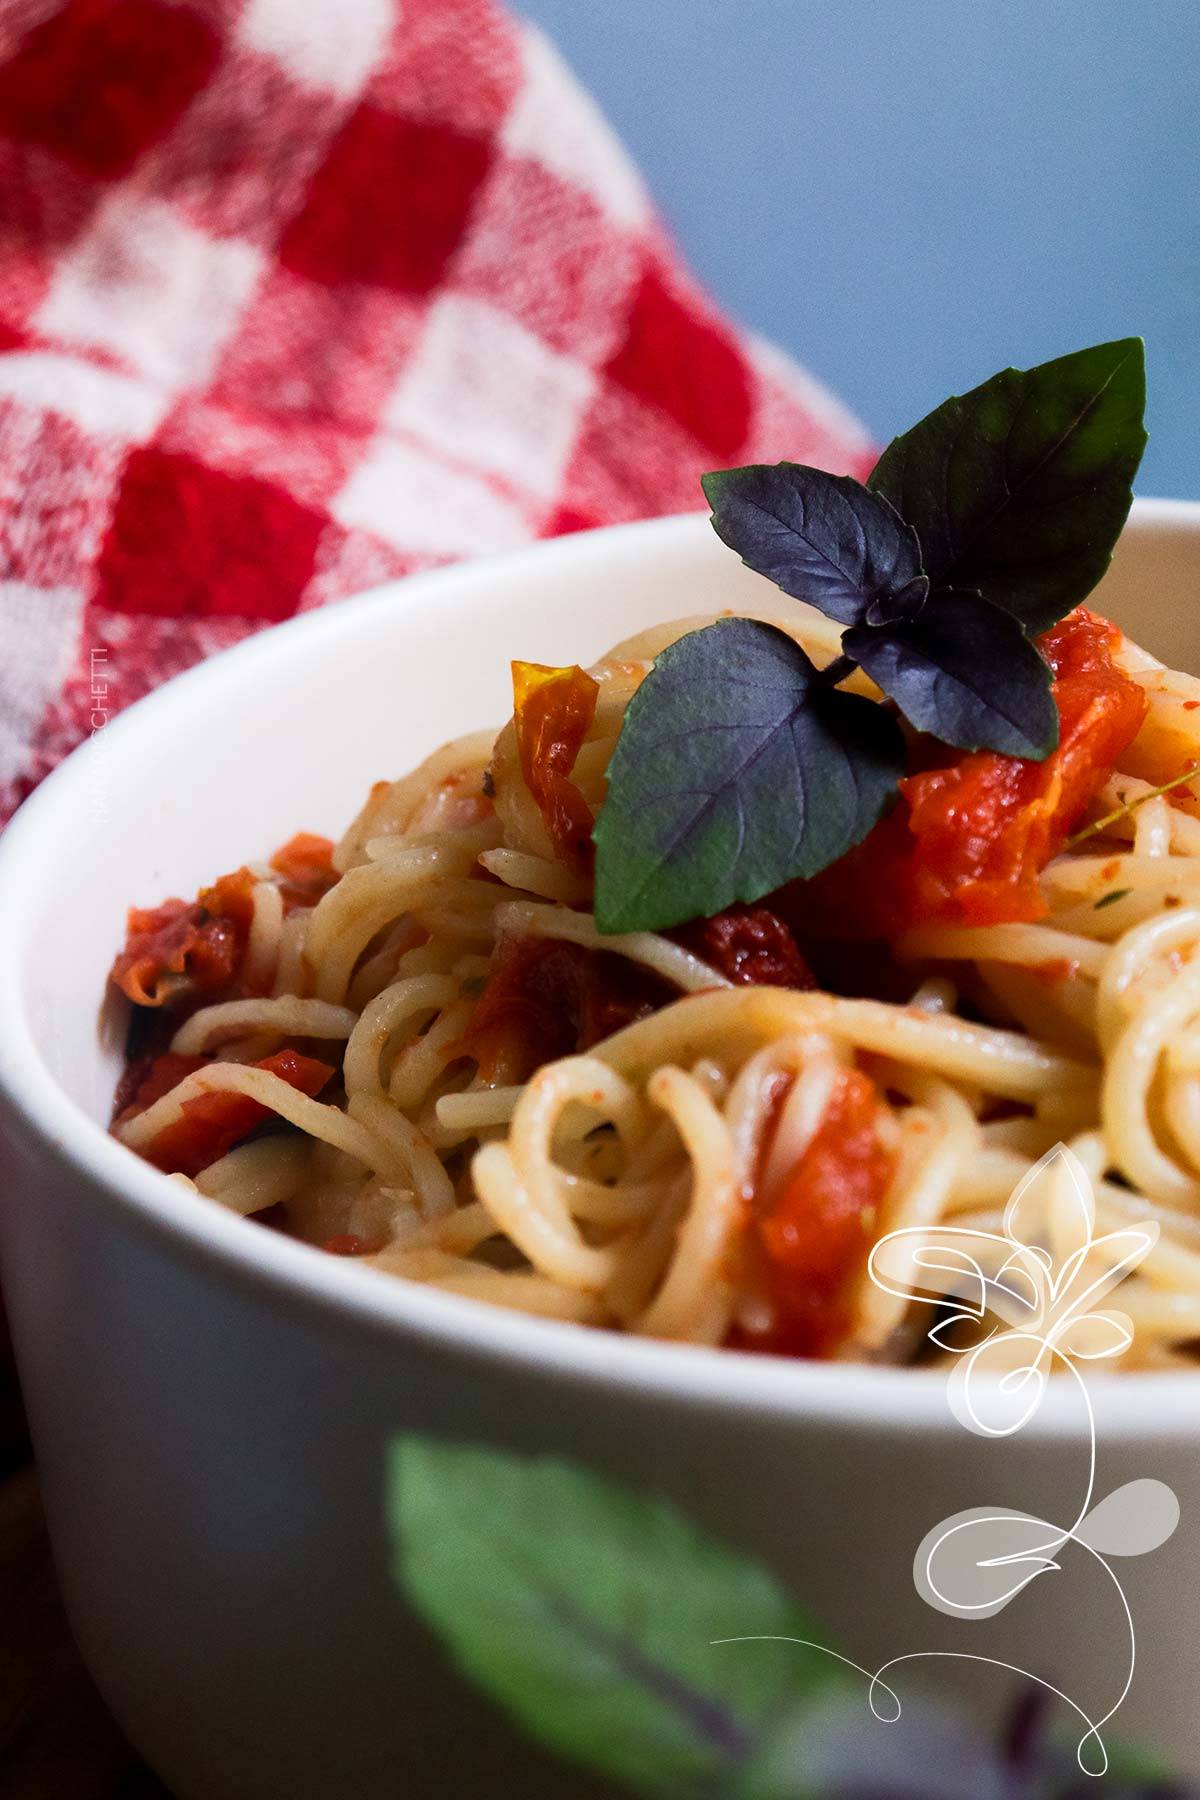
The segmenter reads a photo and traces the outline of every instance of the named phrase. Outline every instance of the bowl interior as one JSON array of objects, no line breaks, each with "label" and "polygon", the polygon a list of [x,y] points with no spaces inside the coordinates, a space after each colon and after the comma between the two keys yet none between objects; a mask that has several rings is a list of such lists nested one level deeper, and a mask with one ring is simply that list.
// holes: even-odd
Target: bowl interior
[{"label": "bowl interior", "polygon": [[[122,940],[126,907],[191,893],[214,875],[265,854],[302,828],[338,834],[374,780],[401,774],[446,738],[506,719],[511,705],[509,658],[586,663],[649,622],[728,608],[771,616],[782,611],[777,590],[744,569],[698,515],[576,536],[511,556],[412,580],[278,628],[184,676],[105,727],[34,796],[0,851],[7,929],[0,937],[0,1074],[14,1101],[48,1123],[50,1083],[69,1102],[52,1126],[76,1157],[100,1154],[97,1127],[106,1124],[121,1062],[124,1021],[113,1004],[102,1005],[107,967]],[[1139,502],[1096,602],[1164,659],[1200,669],[1200,504]],[[185,1199],[163,1183],[163,1198],[178,1210]],[[107,676],[119,699],[120,670]]]}]

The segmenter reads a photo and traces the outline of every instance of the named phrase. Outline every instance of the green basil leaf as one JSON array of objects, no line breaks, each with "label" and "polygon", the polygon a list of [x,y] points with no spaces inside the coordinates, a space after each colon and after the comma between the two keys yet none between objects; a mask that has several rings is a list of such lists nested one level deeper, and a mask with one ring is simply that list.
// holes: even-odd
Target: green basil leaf
[{"label": "green basil leaf", "polygon": [[985,749],[1042,761],[1058,744],[1059,718],[1051,690],[1051,671],[1011,615],[974,594],[936,589],[918,616],[907,623],[876,629],[863,625],[844,634],[843,647],[897,705],[916,729],[931,733],[947,744],[969,750]]},{"label": "green basil leaf", "polygon": [[1030,634],[1043,630],[1085,599],[1105,571],[1132,501],[1132,484],[1144,447],[1145,368],[1143,340],[1130,338],[1085,349],[1025,371],[1006,369],[970,392],[947,400],[885,450],[869,480],[870,488],[887,498],[917,533],[930,582],[970,588],[1010,611]]},{"label": "green basil leaf", "polygon": [[837,691],[824,681],[804,651],[777,628],[757,621],[730,617],[687,635],[665,650],[630,702],[609,767],[607,796],[596,824],[595,916],[601,932],[666,928],[762,897],[790,879],[815,875],[863,839],[894,795],[904,760],[903,739],[894,718],[872,701]]},{"label": "green basil leaf", "polygon": [[[403,1439],[392,1448],[389,1499],[400,1585],[466,1674],[542,1744],[649,1797],[733,1794],[736,1771],[750,1761],[761,1736],[806,1696],[842,1687],[842,1665],[806,1643],[819,1636],[813,1623],[757,1564],[705,1536],[667,1503],[637,1495],[573,1465],[420,1439]],[[792,1640],[744,1644],[715,1642],[742,1635]]]},{"label": "green basil leaf", "polygon": [[842,624],[857,624],[872,605],[907,590],[908,605],[917,606],[926,591],[917,536],[886,500],[857,481],[785,461],[776,465],[751,465],[707,474],[701,479],[716,532],[755,571],[767,577],[790,596],[809,603]]}]

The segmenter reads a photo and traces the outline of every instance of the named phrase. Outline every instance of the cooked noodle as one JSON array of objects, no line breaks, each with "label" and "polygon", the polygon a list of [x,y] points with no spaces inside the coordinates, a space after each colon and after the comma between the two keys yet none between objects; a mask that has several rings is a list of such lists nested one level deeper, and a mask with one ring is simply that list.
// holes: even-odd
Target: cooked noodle
[{"label": "cooked noodle", "polygon": [[[868,1075],[878,1098],[873,1129],[887,1178],[870,1217],[870,1234],[945,1221],[994,1228],[1016,1183],[1056,1141],[1072,1143],[1095,1181],[1098,1231],[1152,1216],[1162,1228],[1155,1248],[1120,1293],[1136,1332],[1128,1363],[1171,1362],[1200,1331],[1200,805],[1186,787],[1154,796],[1168,745],[1175,770],[1200,764],[1200,684],[1124,643],[1118,660],[1146,692],[1149,711],[1133,747],[1093,795],[1084,818],[1107,822],[1054,857],[1039,877],[1046,913],[1032,922],[917,925],[891,944],[894,964],[909,971],[907,1002],[733,982],[692,948],[657,932],[601,937],[589,910],[590,880],[561,856],[521,771],[512,725],[446,745],[401,781],[378,784],[333,854],[336,882],[308,904],[286,904],[278,872],[256,867],[239,988],[182,1018],[169,1049],[204,1062],[113,1127],[130,1149],[149,1152],[201,1096],[237,1094],[285,1125],[232,1147],[192,1177],[201,1194],[243,1215],[267,1211],[292,1234],[353,1253],[383,1273],[541,1315],[697,1343],[770,1341],[772,1301],[747,1226],[814,1145],[849,1072]],[[585,1048],[528,1071],[484,1064],[470,1032],[497,944],[545,940],[626,964],[657,993],[653,1011]],[[625,707],[657,651],[697,620],[626,642],[594,669],[599,701],[571,775],[594,816]],[[822,1351],[842,1357],[907,1358],[915,1342],[905,1301],[872,1285],[858,1257],[837,1340]],[[258,1063],[294,1045],[341,1068],[318,1099]],[[833,654],[835,630],[784,622],[819,662]]]}]

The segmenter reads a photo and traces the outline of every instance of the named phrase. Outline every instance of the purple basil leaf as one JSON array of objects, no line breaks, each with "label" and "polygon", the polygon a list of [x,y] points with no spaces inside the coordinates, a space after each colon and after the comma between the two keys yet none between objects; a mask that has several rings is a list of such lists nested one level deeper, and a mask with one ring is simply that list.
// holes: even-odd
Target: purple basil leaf
[{"label": "purple basil leaf", "polygon": [[952,396],[887,447],[868,480],[872,490],[887,497],[918,534],[925,570],[934,584],[977,589],[988,599],[1012,612],[1029,634],[1043,630],[1084,599],[1104,574],[1132,501],[1132,484],[1146,440],[1142,419],[1145,397],[1144,346],[1139,338],[1096,345],[1024,371],[1008,368],[962,396]]},{"label": "purple basil leaf", "polygon": [[608,792],[593,834],[597,845],[595,915],[603,933],[663,929],[761,897],[790,880],[815,875],[864,838],[894,795],[904,760],[903,739],[895,720],[877,703],[830,687],[801,648],[775,626],[743,618],[727,618],[686,635],[664,651],[631,700],[608,771]]},{"label": "purple basil leaf", "polygon": [[1052,673],[1013,616],[975,594],[948,590],[935,591],[915,619],[878,629],[864,625],[844,633],[843,647],[887,694],[914,727],[950,745],[968,750],[986,749],[1041,761],[1058,745],[1059,716],[1050,689]]},{"label": "purple basil leaf", "polygon": [[910,604],[915,611],[927,589],[917,537],[888,501],[849,477],[837,476],[799,464],[785,462],[774,465],[751,465],[704,475],[702,483],[717,535],[751,567],[793,598],[807,602],[845,626],[859,623],[873,604],[911,587]]}]

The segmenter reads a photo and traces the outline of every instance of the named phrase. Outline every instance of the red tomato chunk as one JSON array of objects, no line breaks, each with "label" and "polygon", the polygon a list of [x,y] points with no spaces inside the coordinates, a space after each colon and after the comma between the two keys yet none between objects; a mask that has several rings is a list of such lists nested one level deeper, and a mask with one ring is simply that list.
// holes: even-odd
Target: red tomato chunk
[{"label": "red tomato chunk", "polygon": [[841,1071],[817,1131],[767,1209],[753,1214],[751,1229],[763,1259],[774,1322],[767,1333],[741,1336],[743,1346],[808,1357],[830,1356],[851,1326],[853,1291],[876,1233],[879,1207],[893,1174],[894,1159],[877,1138],[880,1103],[874,1081],[858,1070]]},{"label": "red tomato chunk", "polygon": [[[182,1118],[161,1130],[142,1154],[164,1172],[193,1176],[225,1154],[273,1115],[271,1109],[247,1096],[227,1091],[203,1093],[183,1103]],[[320,1092],[333,1074],[331,1066],[286,1048],[252,1065],[276,1075],[294,1089],[311,1097]],[[164,1092],[176,1083],[170,1081]]]},{"label": "red tomato chunk", "polygon": [[[914,770],[901,781],[902,801],[856,849],[818,879],[786,889],[787,906],[818,929],[840,937],[892,937],[917,924],[983,925],[1040,919],[1047,910],[1038,885],[1039,873],[1059,851],[1142,724],[1148,706],[1144,692],[1113,660],[1122,634],[1107,621],[1080,607],[1037,640],[1055,675],[1053,690],[1060,717],[1060,746],[1042,763],[992,753],[949,753],[934,745],[938,765]],[[916,752],[929,754],[929,739]]]}]

